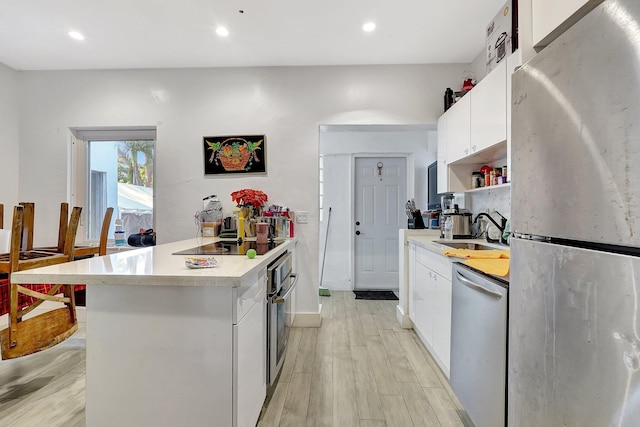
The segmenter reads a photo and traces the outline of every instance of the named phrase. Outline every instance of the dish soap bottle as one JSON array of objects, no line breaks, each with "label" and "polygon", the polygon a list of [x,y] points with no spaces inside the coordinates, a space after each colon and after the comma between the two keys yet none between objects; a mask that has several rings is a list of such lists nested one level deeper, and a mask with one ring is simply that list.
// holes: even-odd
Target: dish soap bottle
[{"label": "dish soap bottle", "polygon": [[453,238],[453,220],[451,216],[447,216],[444,226],[444,239],[448,240],[452,240]]},{"label": "dish soap bottle", "polygon": [[126,244],[125,237],[125,232],[122,228],[122,220],[119,218],[115,220],[115,230],[114,234],[115,246],[123,246]]}]

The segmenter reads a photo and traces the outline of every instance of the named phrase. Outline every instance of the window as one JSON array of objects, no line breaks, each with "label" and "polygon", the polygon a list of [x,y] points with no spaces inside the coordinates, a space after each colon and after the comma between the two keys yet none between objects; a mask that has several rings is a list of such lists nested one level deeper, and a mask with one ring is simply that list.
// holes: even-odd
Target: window
[{"label": "window", "polygon": [[142,229],[154,228],[154,204],[153,200],[155,147],[155,129],[80,129],[72,130],[77,138],[74,142],[74,174],[75,180],[74,205],[83,206],[84,227],[81,227],[84,238],[89,241],[99,240],[103,218],[107,207],[114,207],[114,213],[109,233],[111,239],[115,230],[115,219],[121,219],[126,235],[137,233]]}]

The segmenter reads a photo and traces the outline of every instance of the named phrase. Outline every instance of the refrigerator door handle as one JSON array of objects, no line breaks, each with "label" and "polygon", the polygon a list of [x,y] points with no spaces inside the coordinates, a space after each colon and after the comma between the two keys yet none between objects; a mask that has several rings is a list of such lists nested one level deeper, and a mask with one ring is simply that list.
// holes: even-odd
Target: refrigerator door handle
[{"label": "refrigerator door handle", "polygon": [[502,293],[491,290],[468,279],[456,271],[456,275],[460,282],[468,287],[478,291],[482,292],[491,296],[497,299],[501,299],[503,297]]}]

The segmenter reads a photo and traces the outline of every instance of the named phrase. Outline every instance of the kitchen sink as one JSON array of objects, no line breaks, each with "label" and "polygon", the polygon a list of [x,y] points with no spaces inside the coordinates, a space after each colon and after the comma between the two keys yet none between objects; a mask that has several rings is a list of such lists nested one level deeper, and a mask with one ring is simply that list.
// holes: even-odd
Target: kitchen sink
[{"label": "kitchen sink", "polygon": [[450,242],[445,243],[437,242],[441,245],[457,249],[483,250],[497,250],[497,248],[477,243]]}]

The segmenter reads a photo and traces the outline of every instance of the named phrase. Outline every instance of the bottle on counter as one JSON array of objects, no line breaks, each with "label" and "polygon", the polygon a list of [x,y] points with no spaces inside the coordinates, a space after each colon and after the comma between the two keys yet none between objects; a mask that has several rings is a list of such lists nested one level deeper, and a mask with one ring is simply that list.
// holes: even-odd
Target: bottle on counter
[{"label": "bottle on counter", "polygon": [[122,220],[119,218],[115,220],[115,229],[114,236],[115,246],[124,246],[126,243],[125,236],[125,232],[122,228]]},{"label": "bottle on counter", "polygon": [[453,238],[453,218],[449,215],[446,219],[444,226],[444,239],[448,240],[452,240]]}]

